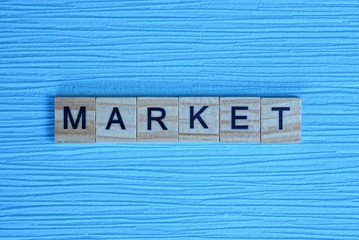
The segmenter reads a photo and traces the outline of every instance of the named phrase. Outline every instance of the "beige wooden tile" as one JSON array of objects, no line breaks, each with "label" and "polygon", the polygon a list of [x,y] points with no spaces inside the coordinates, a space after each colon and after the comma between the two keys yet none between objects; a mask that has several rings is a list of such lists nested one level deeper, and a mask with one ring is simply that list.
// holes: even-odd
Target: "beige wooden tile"
[{"label": "beige wooden tile", "polygon": [[178,142],[178,98],[162,97],[157,98],[153,97],[138,97],[137,100],[137,142]]},{"label": "beige wooden tile", "polygon": [[55,143],[90,143],[95,142],[96,133],[95,132],[95,97],[55,97]]},{"label": "beige wooden tile", "polygon": [[299,143],[301,140],[301,98],[261,98],[261,142],[266,143]]},{"label": "beige wooden tile", "polygon": [[184,142],[219,142],[219,97],[179,97],[179,141]]},{"label": "beige wooden tile", "polygon": [[260,142],[260,97],[220,97],[220,142]]},{"label": "beige wooden tile", "polygon": [[96,142],[136,142],[136,98],[96,98]]}]

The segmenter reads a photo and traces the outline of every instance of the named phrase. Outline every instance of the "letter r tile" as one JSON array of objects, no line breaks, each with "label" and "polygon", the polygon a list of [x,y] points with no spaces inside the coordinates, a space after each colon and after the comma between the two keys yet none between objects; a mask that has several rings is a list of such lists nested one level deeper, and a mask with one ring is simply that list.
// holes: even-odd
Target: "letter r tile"
[{"label": "letter r tile", "polygon": [[219,142],[219,97],[179,97],[179,142]]},{"label": "letter r tile", "polygon": [[260,97],[220,97],[220,142],[260,142]]},{"label": "letter r tile", "polygon": [[164,97],[159,98],[151,97],[138,97],[137,100],[137,142],[178,142],[178,98]]},{"label": "letter r tile", "polygon": [[124,97],[122,98],[96,98],[96,142],[136,142],[136,97]]},{"label": "letter r tile", "polygon": [[95,142],[96,133],[95,132],[95,97],[55,97],[55,143],[91,143]]},{"label": "letter r tile", "polygon": [[301,140],[301,98],[261,98],[261,142],[266,143],[299,143]]}]

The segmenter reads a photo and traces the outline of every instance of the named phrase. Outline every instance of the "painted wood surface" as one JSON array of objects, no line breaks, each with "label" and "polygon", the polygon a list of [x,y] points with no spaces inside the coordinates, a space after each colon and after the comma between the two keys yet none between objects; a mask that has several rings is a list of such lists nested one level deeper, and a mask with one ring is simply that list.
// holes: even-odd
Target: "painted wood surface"
[{"label": "painted wood surface", "polygon": [[[355,1],[293,1],[196,1],[58,1],[0,1],[0,238],[12,240],[49,239],[289,239],[359,239],[359,3]],[[142,144],[86,144],[54,145],[53,100],[55,96],[255,96],[270,97],[293,96],[302,98],[302,143],[297,145],[223,144],[214,143]]]}]

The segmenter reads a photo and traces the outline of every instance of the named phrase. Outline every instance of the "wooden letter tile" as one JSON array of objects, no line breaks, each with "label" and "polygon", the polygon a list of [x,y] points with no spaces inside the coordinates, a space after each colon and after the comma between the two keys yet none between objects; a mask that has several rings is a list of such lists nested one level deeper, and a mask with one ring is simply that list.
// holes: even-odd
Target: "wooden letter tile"
[{"label": "wooden letter tile", "polygon": [[96,98],[96,142],[136,142],[136,98]]},{"label": "wooden letter tile", "polygon": [[160,97],[162,98],[148,97],[138,97],[137,100],[137,142],[178,142],[178,98]]},{"label": "wooden letter tile", "polygon": [[260,142],[260,98],[256,97],[224,97],[220,99],[220,142]]},{"label": "wooden letter tile", "polygon": [[261,98],[261,142],[266,143],[299,143],[301,140],[301,98]]},{"label": "wooden letter tile", "polygon": [[90,143],[95,142],[96,133],[95,132],[95,98],[91,97],[55,97],[55,143]]},{"label": "wooden letter tile", "polygon": [[184,142],[184,141],[195,142],[219,142],[219,97],[179,97],[179,141]]}]

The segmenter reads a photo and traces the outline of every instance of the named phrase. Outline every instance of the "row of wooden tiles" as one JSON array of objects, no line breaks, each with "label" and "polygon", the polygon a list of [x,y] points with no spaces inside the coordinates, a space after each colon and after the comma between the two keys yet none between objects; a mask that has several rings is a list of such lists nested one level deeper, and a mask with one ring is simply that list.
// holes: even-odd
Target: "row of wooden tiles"
[{"label": "row of wooden tiles", "polygon": [[92,97],[55,97],[55,143],[122,142],[232,142],[297,143],[301,142],[301,98],[270,98],[248,97],[136,97],[97,98]]}]

